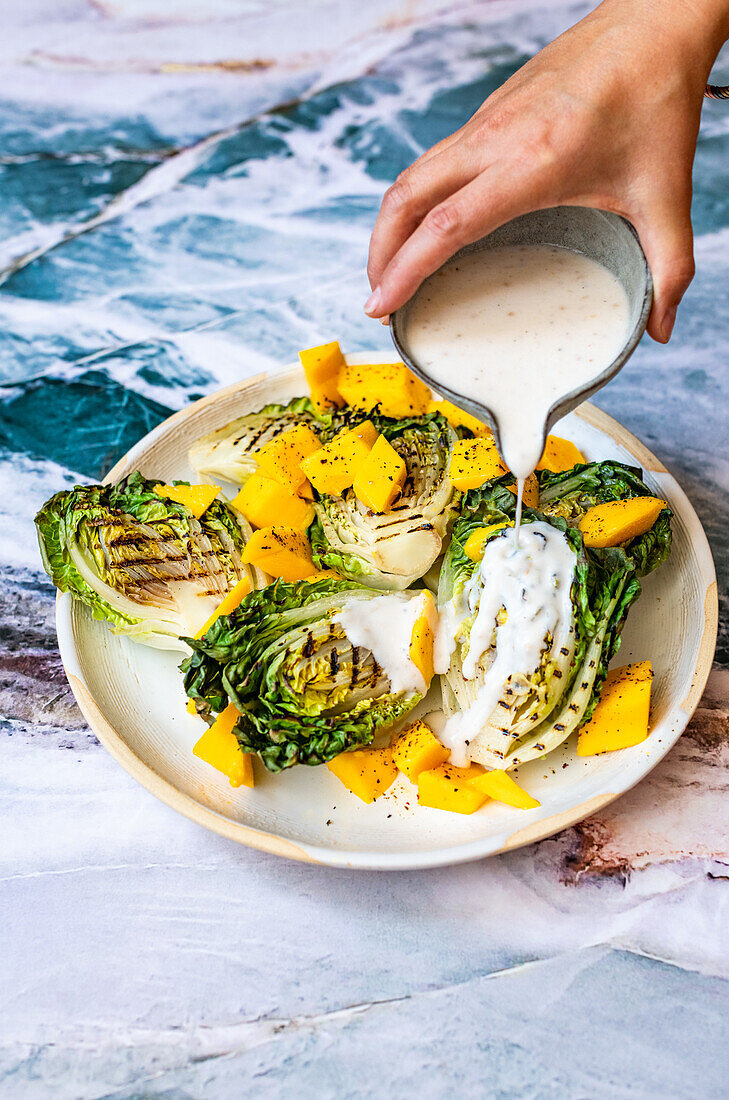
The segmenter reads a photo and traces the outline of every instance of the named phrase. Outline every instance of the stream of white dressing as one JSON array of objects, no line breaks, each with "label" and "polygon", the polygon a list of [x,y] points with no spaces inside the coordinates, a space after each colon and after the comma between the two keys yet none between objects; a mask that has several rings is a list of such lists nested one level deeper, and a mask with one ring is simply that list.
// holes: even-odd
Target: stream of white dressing
[{"label": "stream of white dressing", "polygon": [[[451,751],[451,763],[464,767],[470,760],[469,746],[488,725],[511,677],[530,676],[539,669],[548,636],[552,638],[550,649],[556,651],[568,643],[572,612],[570,594],[576,558],[564,535],[545,522],[539,521],[524,526],[517,544],[513,530],[488,542],[478,572],[467,584],[457,603],[452,602],[441,614],[439,632],[435,652],[435,672],[447,673],[459,624],[477,611],[470,631],[468,651],[463,663],[463,673],[466,680],[476,679],[483,656],[491,650],[491,661],[472,705],[449,718],[439,737]],[[497,616],[504,609],[506,619],[497,626]]]},{"label": "stream of white dressing", "polygon": [[368,649],[389,680],[393,692],[415,692],[425,695],[427,688],[423,676],[411,659],[410,650],[414,625],[426,609],[433,633],[437,631],[437,613],[430,593],[422,593],[419,599],[416,595],[408,597],[403,594],[386,594],[370,599],[350,599],[332,620],[341,626],[352,645]]},{"label": "stream of white dressing", "polygon": [[615,275],[587,256],[553,245],[519,245],[481,251],[452,261],[427,280],[415,296],[408,311],[406,340],[413,358],[434,381],[489,408],[498,423],[503,460],[518,480],[527,478],[539,461],[547,416],[555,402],[592,381],[607,368],[621,350],[628,335],[630,312],[627,294]]}]

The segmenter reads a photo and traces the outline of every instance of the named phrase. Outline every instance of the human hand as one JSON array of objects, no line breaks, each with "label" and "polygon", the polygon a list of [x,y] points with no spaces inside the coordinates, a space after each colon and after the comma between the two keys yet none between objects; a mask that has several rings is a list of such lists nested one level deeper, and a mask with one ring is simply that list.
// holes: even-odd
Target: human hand
[{"label": "human hand", "polygon": [[409,299],[422,281],[460,248],[524,212],[559,205],[582,205],[614,211],[630,220],[638,231],[654,279],[654,303],[648,325],[650,336],[664,343],[670,338],[678,305],[694,274],[692,226],[690,221],[691,179],[704,88],[718,51],[729,34],[729,0],[605,0],[596,10],[540,52],[493,94],[462,128],[430,149],[401,174],[385,194],[371,240],[368,273],[373,292],[364,309],[371,316],[384,318]]}]

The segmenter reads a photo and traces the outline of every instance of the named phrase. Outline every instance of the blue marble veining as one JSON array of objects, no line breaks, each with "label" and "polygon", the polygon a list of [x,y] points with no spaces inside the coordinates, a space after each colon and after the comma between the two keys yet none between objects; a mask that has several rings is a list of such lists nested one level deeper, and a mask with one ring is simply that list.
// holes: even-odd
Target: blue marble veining
[{"label": "blue marble veining", "polygon": [[[546,1097],[720,1097],[726,1094],[728,991],[727,921],[729,685],[729,436],[725,411],[729,400],[729,106],[706,103],[696,162],[694,208],[697,272],[668,349],[644,341],[628,367],[597,401],[651,446],[682,482],[706,526],[718,567],[722,613],[716,673],[689,732],[652,776],[605,814],[540,845],[477,865],[414,874],[372,875],[305,867],[235,847],[180,818],[132,782],[90,735],[66,685],[55,642],[52,592],[37,557],[31,518],[46,497],[77,479],[99,478],[142,434],[187,402],[335,336],[348,351],[390,345],[387,331],[364,316],[366,249],[383,188],[419,153],[462,123],[490,92],[590,5],[519,0],[483,3],[212,0],[201,9],[189,0],[31,0],[3,14],[0,164],[0,739],[3,747],[0,872],[0,1092],[11,1097],[217,1097],[463,1095]],[[716,72],[729,82],[726,54]]]}]

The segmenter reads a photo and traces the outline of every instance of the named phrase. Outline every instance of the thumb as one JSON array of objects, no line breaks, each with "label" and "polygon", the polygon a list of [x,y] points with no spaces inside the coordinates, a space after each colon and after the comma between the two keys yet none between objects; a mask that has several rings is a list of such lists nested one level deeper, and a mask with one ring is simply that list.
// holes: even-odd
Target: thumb
[{"label": "thumb", "polygon": [[654,284],[654,300],[647,328],[650,336],[658,342],[665,343],[669,340],[674,326],[677,309],[694,275],[693,236],[688,203],[683,211],[675,206],[655,209],[640,223],[636,222],[636,227],[648,261]]}]

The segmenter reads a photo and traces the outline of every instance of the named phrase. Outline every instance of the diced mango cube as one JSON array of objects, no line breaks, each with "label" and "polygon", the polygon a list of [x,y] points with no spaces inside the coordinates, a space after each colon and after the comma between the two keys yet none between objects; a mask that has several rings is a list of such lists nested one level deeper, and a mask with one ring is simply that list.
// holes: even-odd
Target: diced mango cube
[{"label": "diced mango cube", "polygon": [[423,608],[413,627],[409,652],[410,658],[422,675],[427,690],[431,682],[434,674],[434,659],[433,655],[435,631],[437,621],[433,597],[429,591],[423,594]]},{"label": "diced mango cube", "polygon": [[379,406],[379,410],[383,415],[399,418],[426,413],[432,395],[428,387],[408,370],[403,363],[387,364],[345,365],[340,371],[337,384],[339,392],[349,405],[370,412]]},{"label": "diced mango cube", "polygon": [[242,577],[228,593],[217,608],[195,634],[195,638],[202,638],[220,616],[229,614],[238,607],[247,594],[251,591],[251,583],[247,577]]},{"label": "diced mango cube", "polygon": [[251,755],[243,752],[233,730],[240,713],[232,703],[219,715],[194,746],[193,754],[227,776],[232,787],[245,786],[251,788],[255,785]]},{"label": "diced mango cube", "polygon": [[[525,480],[522,498],[524,505],[531,508],[537,508],[539,503],[539,487],[538,480],[533,472]],[[516,492],[516,486],[514,486],[512,491]]]},{"label": "diced mango cube", "polygon": [[355,495],[367,508],[376,513],[383,513],[388,511],[399,494],[405,481],[407,472],[405,462],[384,436],[380,434],[369,454],[359,469],[353,483]]},{"label": "diced mango cube", "polygon": [[345,751],[328,762],[327,767],[344,785],[349,790],[364,802],[369,804],[388,790],[397,777],[398,770],[393,760],[391,748],[387,747]]},{"label": "diced mango cube", "polygon": [[427,725],[421,721],[416,721],[402,730],[392,743],[393,758],[396,765],[411,781],[416,782],[421,772],[435,769],[448,760],[450,752],[436,737]]},{"label": "diced mango cube", "polygon": [[579,521],[579,528],[583,535],[585,546],[599,548],[615,546],[633,539],[643,534],[651,528],[663,510],[667,506],[666,501],[650,496],[641,496],[623,500],[606,502],[589,509]]},{"label": "diced mango cube", "polygon": [[354,428],[342,431],[326,445],[303,461],[301,467],[306,476],[317,491],[322,494],[339,496],[352,485],[355,477],[374,446],[378,433],[371,421],[367,420]]},{"label": "diced mango cube", "polygon": [[261,528],[254,532],[245,547],[242,558],[245,563],[256,565],[271,576],[290,581],[305,579],[318,572],[311,559],[311,547],[308,539],[304,533],[294,528],[281,525]]},{"label": "diced mango cube", "polygon": [[503,522],[477,528],[471,533],[464,544],[463,549],[466,556],[471,560],[478,563],[482,560],[486,543],[495,533],[504,529],[508,526],[514,526],[510,523]]},{"label": "diced mango cube", "polygon": [[487,434],[474,439],[460,440],[454,445],[450,468],[450,477],[454,488],[464,491],[480,487],[490,480],[500,477],[507,472],[507,468],[498,452],[493,435]]},{"label": "diced mango cube", "polygon": [[586,459],[574,444],[570,441],[550,434],[546,439],[544,451],[537,466],[537,470],[545,470],[556,473],[571,469],[578,464],[584,464]]},{"label": "diced mango cube", "polygon": [[220,487],[206,484],[190,485],[178,485],[156,484],[153,491],[161,497],[170,499],[186,507],[196,518],[200,518],[220,492]]},{"label": "diced mango cube", "polygon": [[306,480],[306,476],[301,469],[302,460],[321,448],[321,444],[317,436],[307,425],[299,424],[277,436],[254,453],[255,460],[266,475],[278,482],[292,494],[300,490]]},{"label": "diced mango cube", "polygon": [[333,408],[341,407],[346,403],[337,388],[337,377],[345,362],[338,341],[300,351],[299,355],[310,389],[312,402],[320,412],[325,412]]},{"label": "diced mango cube", "polygon": [[273,554],[266,558],[265,563],[260,566],[269,576],[289,582],[310,579],[316,572],[316,568],[309,562],[301,558],[297,555],[293,555],[287,552],[282,552],[278,554]]},{"label": "diced mango cube", "polygon": [[259,470],[250,476],[231,503],[242,513],[253,527],[262,527],[281,524],[303,530],[307,529],[313,521],[315,513],[313,505],[285,488],[278,481],[268,477]]},{"label": "diced mango cube", "polygon": [[190,698],[187,703],[186,706],[187,713],[194,717],[198,715],[197,708],[194,699]]},{"label": "diced mango cube", "polygon": [[601,697],[591,718],[579,731],[578,737],[577,756],[587,756],[602,752],[613,751],[640,743],[648,737],[649,725],[650,699],[653,674],[650,660],[627,665],[609,672],[602,688]]},{"label": "diced mango cube", "polygon": [[475,436],[490,433],[490,428],[486,424],[447,400],[431,400],[426,412],[440,412],[454,428],[464,427],[473,432]]},{"label": "diced mango cube", "polygon": [[449,764],[443,764],[435,768],[423,771],[418,776],[418,802],[424,806],[464,814],[471,814],[478,810],[487,800],[487,795],[473,787],[471,780],[484,771],[479,765],[473,764],[466,768],[459,768]]},{"label": "diced mango cube", "polygon": [[474,778],[470,781],[472,786],[489,798],[520,809],[538,808],[541,804],[524,790],[506,771],[495,769]]}]

